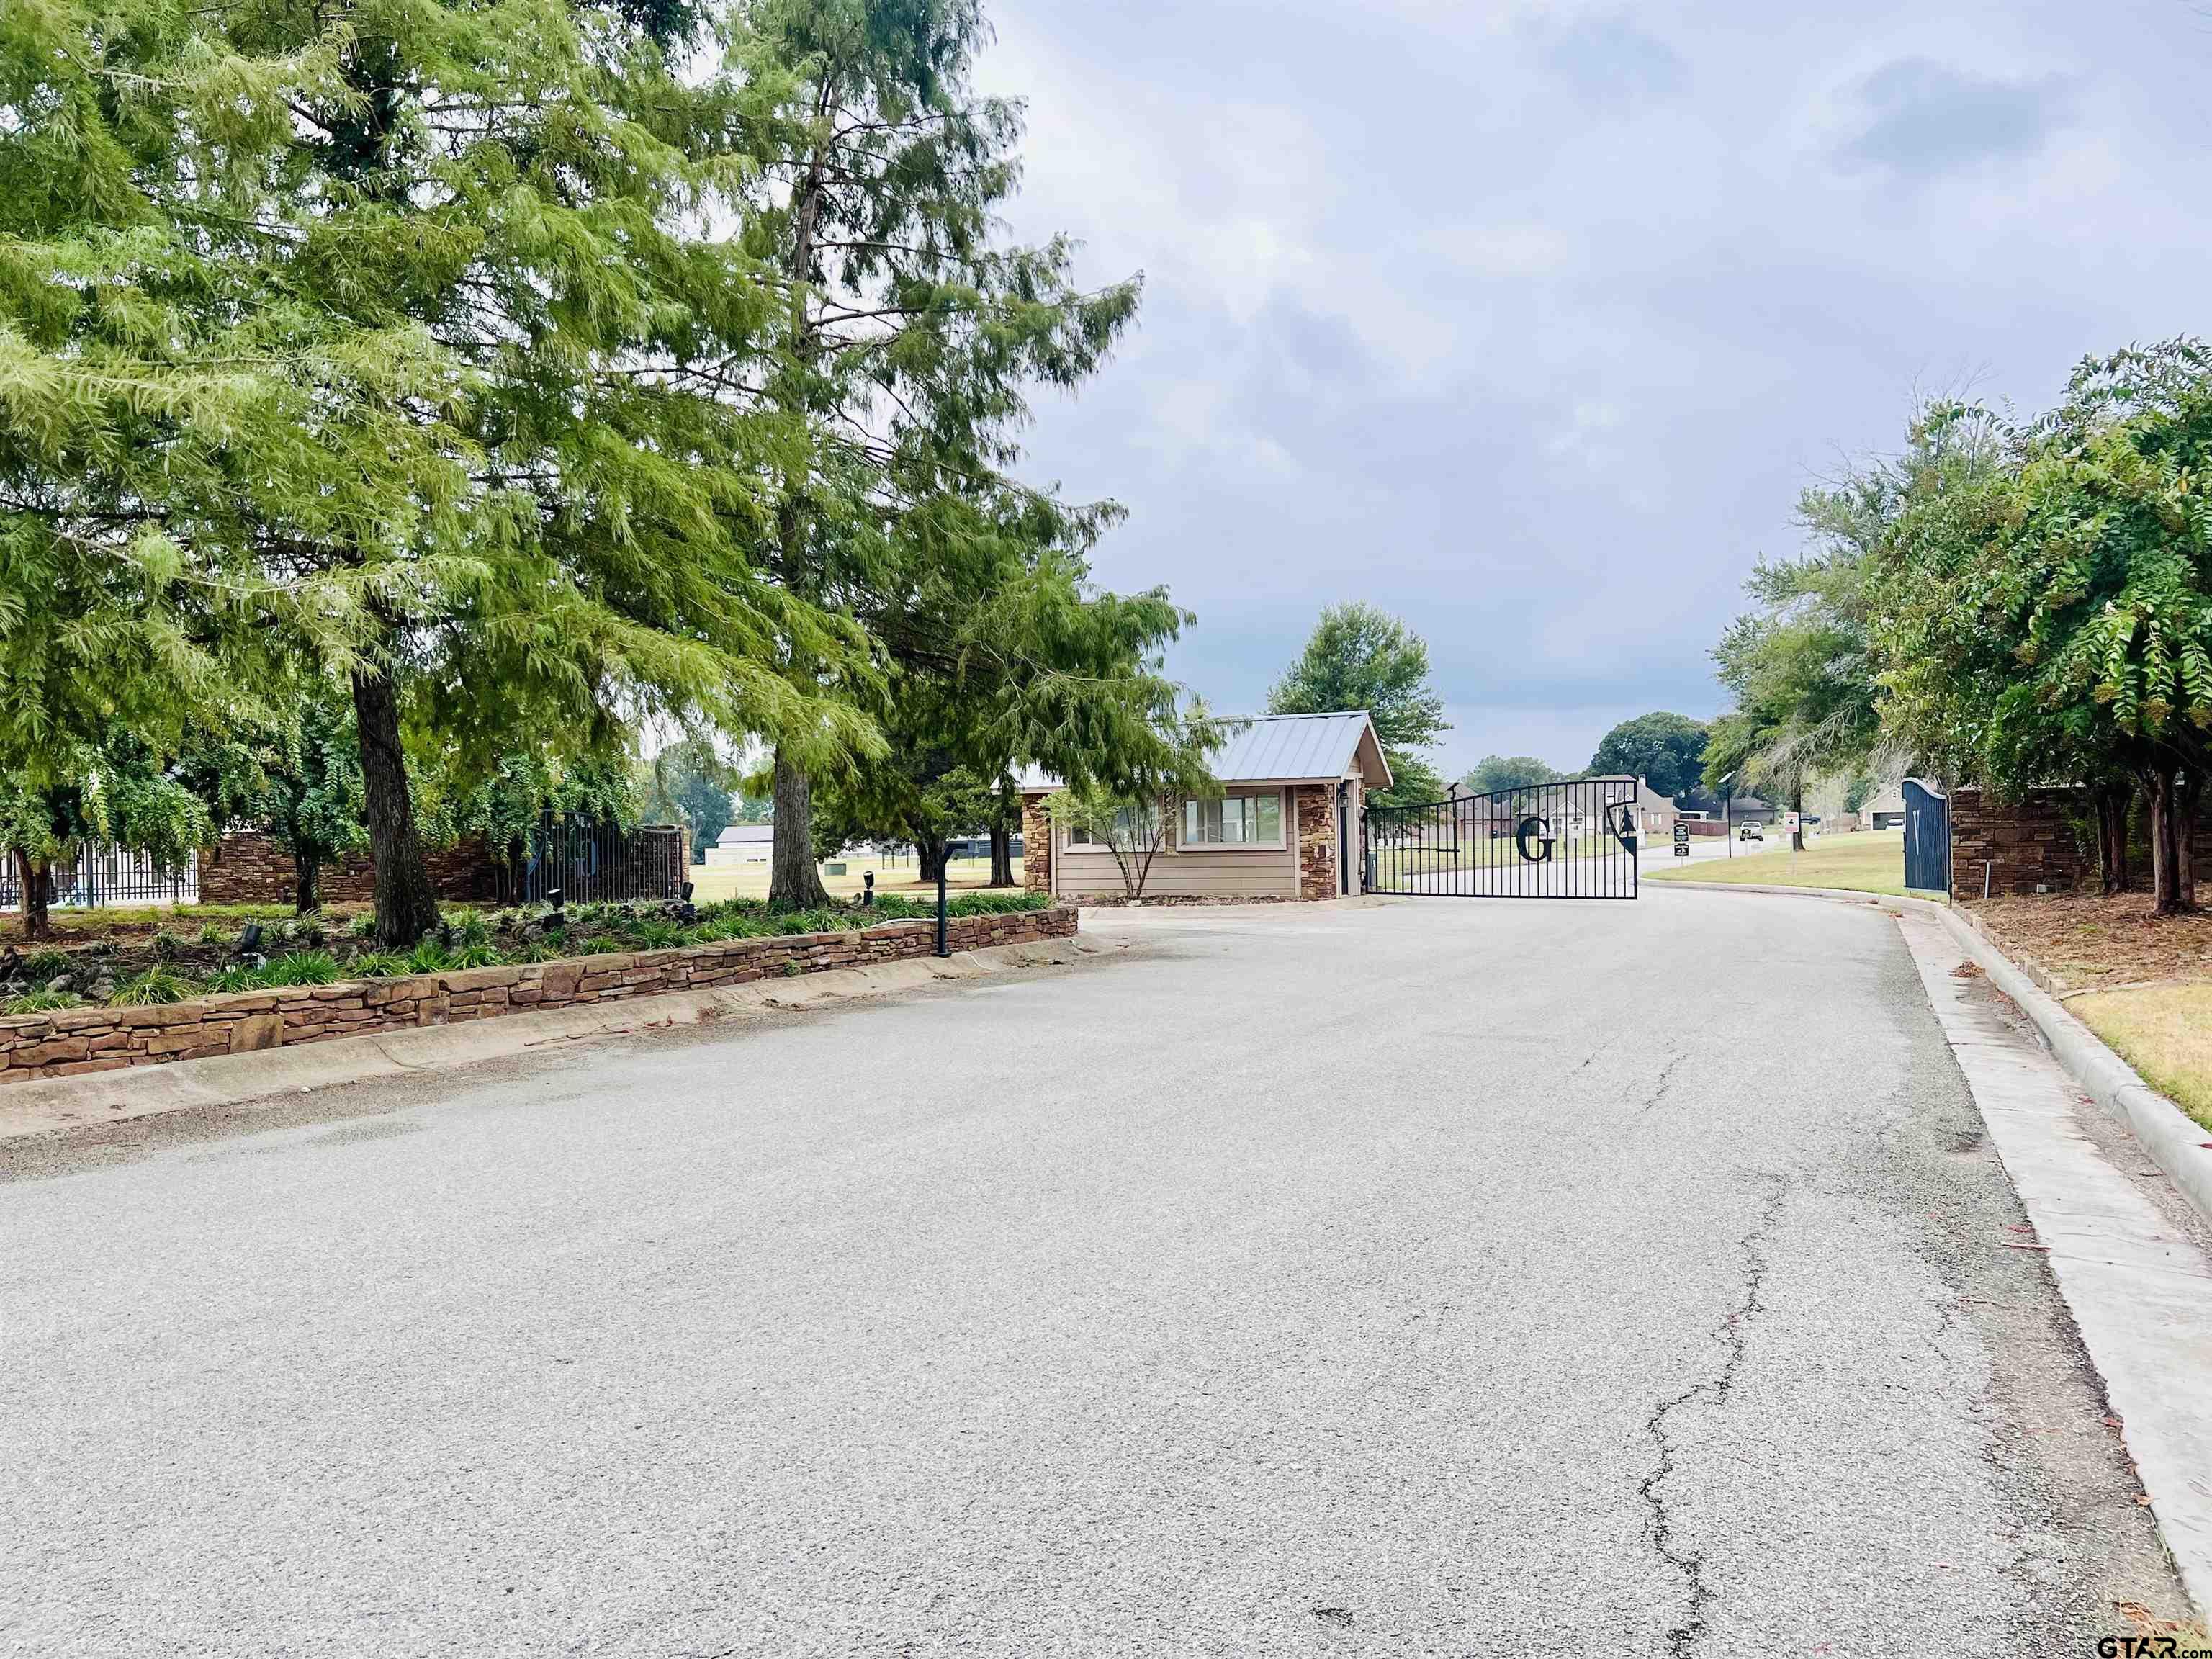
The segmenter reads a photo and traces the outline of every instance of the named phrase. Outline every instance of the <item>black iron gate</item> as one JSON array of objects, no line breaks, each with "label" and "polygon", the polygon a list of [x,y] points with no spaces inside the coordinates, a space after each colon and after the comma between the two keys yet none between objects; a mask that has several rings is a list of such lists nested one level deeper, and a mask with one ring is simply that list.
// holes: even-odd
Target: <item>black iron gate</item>
[{"label": "black iron gate", "polygon": [[1637,787],[1633,779],[1595,777],[1474,795],[1455,793],[1445,799],[1413,805],[1367,807],[1363,823],[1364,890],[1409,896],[1634,899],[1638,895]]}]

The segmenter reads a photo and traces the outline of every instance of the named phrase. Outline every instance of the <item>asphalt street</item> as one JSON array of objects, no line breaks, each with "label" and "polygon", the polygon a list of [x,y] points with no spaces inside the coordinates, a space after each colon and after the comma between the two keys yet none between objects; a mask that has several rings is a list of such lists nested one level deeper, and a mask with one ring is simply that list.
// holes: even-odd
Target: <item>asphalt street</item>
[{"label": "asphalt street", "polygon": [[1871,908],[1649,887],[1636,903],[1455,901],[1167,911],[1085,921],[1133,941],[1103,960],[725,1031],[644,1036],[583,1050],[0,1152],[0,1651],[44,1656],[981,1654],[2084,1655],[2128,1613],[2183,1608],[2076,1338],[1953,1061],[1893,922]]}]

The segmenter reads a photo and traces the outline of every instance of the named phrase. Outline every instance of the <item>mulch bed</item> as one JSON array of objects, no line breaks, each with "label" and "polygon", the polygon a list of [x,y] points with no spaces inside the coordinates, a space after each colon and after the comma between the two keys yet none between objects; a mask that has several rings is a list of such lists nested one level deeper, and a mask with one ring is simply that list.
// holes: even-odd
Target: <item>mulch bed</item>
[{"label": "mulch bed", "polygon": [[[2077,892],[1997,897],[1965,906],[2001,940],[2008,954],[2033,959],[2068,993],[2153,982],[2212,980],[2212,912],[2161,918],[2151,914],[2148,895]],[[2199,902],[2212,902],[2212,891],[2199,884]]]}]

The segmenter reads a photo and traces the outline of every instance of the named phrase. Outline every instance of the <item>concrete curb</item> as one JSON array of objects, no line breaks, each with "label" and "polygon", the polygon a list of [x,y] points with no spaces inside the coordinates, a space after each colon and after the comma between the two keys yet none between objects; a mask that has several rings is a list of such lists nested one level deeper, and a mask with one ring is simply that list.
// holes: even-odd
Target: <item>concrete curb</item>
[{"label": "concrete curb", "polygon": [[1026,967],[1070,964],[1124,947],[1079,936],[979,948],[943,959],[924,957],[736,985],[587,1004],[449,1024],[417,1027],[262,1051],[11,1085],[0,1096],[0,1139],[74,1130],[164,1114],[243,1104],[362,1080],[440,1071],[558,1045],[633,1032],[823,1007],[945,981],[975,979]]},{"label": "concrete curb", "polygon": [[2093,1098],[2124,1118],[2145,1150],[2200,1213],[2212,1220],[2212,1133],[2199,1126],[2172,1102],[2148,1085],[2138,1073],[2012,959],[1974,918],[1955,907],[1923,899],[1828,889],[1785,889],[1682,881],[1665,884],[1700,891],[1750,892],[1765,896],[1814,897],[1877,906],[1911,907],[1940,916],[1968,957],[2026,1013],[2063,1069]]}]

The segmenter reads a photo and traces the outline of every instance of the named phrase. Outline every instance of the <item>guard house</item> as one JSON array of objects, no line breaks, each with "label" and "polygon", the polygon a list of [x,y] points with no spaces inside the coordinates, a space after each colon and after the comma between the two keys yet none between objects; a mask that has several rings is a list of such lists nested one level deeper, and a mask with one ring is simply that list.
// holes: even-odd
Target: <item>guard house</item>
[{"label": "guard house", "polygon": [[[1223,793],[1218,799],[1182,800],[1171,816],[1145,887],[1145,898],[1316,901],[1360,890],[1361,819],[1366,791],[1389,787],[1392,777],[1368,713],[1360,710],[1306,715],[1263,715],[1243,720],[1210,763]],[[1050,824],[1044,804],[1059,786],[1051,777],[1033,773],[1023,779],[1025,885],[1068,899],[1119,898],[1125,893],[1121,874],[1110,849]]]}]

